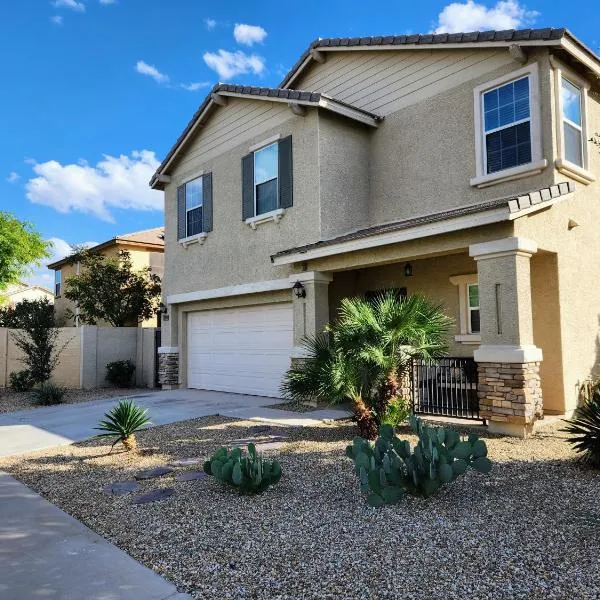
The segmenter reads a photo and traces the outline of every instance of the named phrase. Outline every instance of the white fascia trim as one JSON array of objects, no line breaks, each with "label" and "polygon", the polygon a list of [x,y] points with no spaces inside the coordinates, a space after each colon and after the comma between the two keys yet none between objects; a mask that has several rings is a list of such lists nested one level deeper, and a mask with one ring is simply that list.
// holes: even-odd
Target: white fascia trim
[{"label": "white fascia trim", "polygon": [[472,187],[483,188],[503,183],[520,179],[541,173],[548,165],[548,162],[545,158],[536,162],[526,164],[489,174],[478,176],[470,179],[470,184]]},{"label": "white fascia trim", "polygon": [[508,208],[500,207],[485,212],[457,217],[434,223],[420,225],[399,231],[378,234],[358,239],[346,241],[331,245],[273,258],[273,265],[278,266],[356,251],[388,245],[452,232],[461,230],[509,220],[510,214]]},{"label": "white fascia trim", "polygon": [[348,106],[339,103],[330,97],[321,96],[318,106],[323,108],[371,126],[377,128],[379,124],[378,120],[360,111],[355,110]]},{"label": "white fascia trim", "polygon": [[179,240],[177,242],[185,248],[186,248],[190,245],[197,243],[203,245],[206,239],[208,234],[205,232],[201,232],[201,233],[186,237]]},{"label": "white fascia trim", "polygon": [[543,358],[542,350],[534,345],[483,345],[474,351],[474,358],[477,363],[518,363],[541,362]]},{"label": "white fascia trim", "polygon": [[486,242],[474,244],[469,247],[469,256],[473,257],[475,260],[484,259],[517,254],[529,256],[537,252],[538,248],[537,243],[527,238],[519,237],[508,237],[502,239]]},{"label": "white fascia trim", "polygon": [[275,210],[252,217],[246,219],[244,222],[254,230],[256,230],[258,225],[270,222],[278,223],[282,218],[285,213],[285,209],[281,208]]},{"label": "white fascia trim", "polygon": [[263,281],[236,285],[200,291],[177,294],[167,296],[167,304],[178,304],[182,303],[227,297],[284,290],[290,290],[290,282],[288,277],[279,279]]},{"label": "white fascia trim", "polygon": [[561,47],[596,74],[598,76],[600,76],[600,62],[596,59],[592,58],[589,54],[583,50],[576,44],[570,40],[563,38],[561,41]]},{"label": "white fascia trim", "polygon": [[262,148],[272,144],[277,141],[281,138],[281,134],[276,134],[258,143],[254,144],[248,148],[249,152],[254,152]]},{"label": "white fascia trim", "polygon": [[158,348],[158,354],[175,354],[179,353],[179,347],[177,346],[162,346]]}]

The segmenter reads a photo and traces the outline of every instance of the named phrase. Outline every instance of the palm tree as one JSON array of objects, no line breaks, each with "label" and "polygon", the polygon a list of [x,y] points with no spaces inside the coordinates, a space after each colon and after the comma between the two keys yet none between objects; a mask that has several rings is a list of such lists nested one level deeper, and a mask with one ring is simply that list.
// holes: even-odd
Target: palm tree
[{"label": "palm tree", "polygon": [[287,372],[282,385],[282,394],[293,400],[300,401],[311,398],[334,403],[349,399],[352,403],[361,435],[369,439],[376,437],[380,420],[391,400],[399,395],[401,378],[412,358],[435,360],[447,354],[447,335],[451,321],[440,307],[420,294],[401,299],[391,290],[370,301],[357,298],[343,299],[337,321],[329,325],[322,335],[303,341],[307,356]]}]

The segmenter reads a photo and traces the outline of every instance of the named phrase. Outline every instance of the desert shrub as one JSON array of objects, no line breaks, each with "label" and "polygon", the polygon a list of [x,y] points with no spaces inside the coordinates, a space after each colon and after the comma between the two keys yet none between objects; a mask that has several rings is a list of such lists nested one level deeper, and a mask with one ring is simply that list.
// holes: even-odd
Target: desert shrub
[{"label": "desert shrub", "polygon": [[37,403],[41,405],[53,405],[61,403],[67,390],[64,388],[49,381],[42,383],[39,387],[32,389],[32,396]]},{"label": "desert shrub", "polygon": [[380,417],[381,424],[389,424],[395,429],[409,417],[411,411],[410,408],[410,404],[408,399],[401,396],[397,396],[390,400],[384,412]]},{"label": "desert shrub", "polygon": [[411,495],[429,497],[443,485],[453,481],[470,467],[483,473],[489,472],[493,466],[487,456],[487,445],[474,434],[470,434],[466,440],[461,438],[457,432],[451,429],[427,426],[421,419],[413,415],[410,419],[411,428],[420,438],[413,450],[408,441],[400,440],[395,434],[393,427],[389,425],[381,425],[380,434],[374,443],[359,437],[355,438],[352,445],[347,446],[346,453],[355,463],[355,470],[359,477],[362,491],[368,493],[367,502],[372,506],[398,503],[406,493]]},{"label": "desert shrub", "polygon": [[11,389],[17,392],[26,392],[32,389],[34,385],[34,381],[32,380],[31,373],[27,370],[22,370],[17,372],[11,372],[9,376],[10,385]]},{"label": "desert shrub", "polygon": [[135,404],[132,400],[125,399],[119,401],[116,406],[104,415],[104,418],[95,429],[106,432],[95,436],[99,438],[116,436],[116,439],[112,446],[113,447],[120,441],[128,451],[136,448],[137,444],[135,433],[141,430],[146,425],[150,424],[150,420],[147,414],[147,410]]},{"label": "desert shrub", "polygon": [[596,390],[591,397],[583,402],[575,411],[572,419],[568,420],[564,431],[572,435],[570,441],[576,451],[581,454],[584,461],[596,468],[600,468],[600,391]]},{"label": "desert shrub", "polygon": [[211,459],[204,464],[204,471],[208,474],[216,477],[219,481],[236,489],[241,494],[256,494],[264,492],[269,486],[278,482],[281,476],[281,467],[279,461],[265,459],[256,450],[255,444],[250,443],[248,447],[248,454],[242,448],[235,448],[229,453],[226,448],[219,448],[214,454]]},{"label": "desert shrub", "polygon": [[116,387],[130,387],[133,381],[133,377],[136,367],[134,363],[130,360],[121,360],[108,363],[106,366],[106,378],[110,383]]}]

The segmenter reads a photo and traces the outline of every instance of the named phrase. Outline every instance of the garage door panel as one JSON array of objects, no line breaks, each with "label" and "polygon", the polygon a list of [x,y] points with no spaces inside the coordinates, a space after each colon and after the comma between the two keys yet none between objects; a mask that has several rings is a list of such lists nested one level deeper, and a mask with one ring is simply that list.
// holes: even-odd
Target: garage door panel
[{"label": "garage door panel", "polygon": [[293,342],[292,304],[273,304],[260,306],[197,312],[188,314],[188,387],[278,397],[281,379],[288,368]]}]

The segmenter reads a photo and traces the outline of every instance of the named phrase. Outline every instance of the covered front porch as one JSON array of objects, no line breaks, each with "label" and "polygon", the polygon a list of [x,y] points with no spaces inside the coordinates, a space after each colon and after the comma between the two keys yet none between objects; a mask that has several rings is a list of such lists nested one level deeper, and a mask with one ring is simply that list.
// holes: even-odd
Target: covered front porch
[{"label": "covered front porch", "polygon": [[394,290],[400,295],[422,294],[441,305],[454,322],[449,338],[449,358],[436,365],[416,364],[412,369],[410,391],[415,409],[420,412],[481,419],[488,422],[490,431],[525,437],[532,429],[534,422],[545,414],[561,414],[565,412],[565,396],[563,383],[557,260],[555,254],[539,250],[533,240],[510,236],[484,240],[474,234],[472,243],[453,248],[443,248],[445,241],[432,239],[419,247],[416,243],[400,244],[386,254],[371,252],[371,263],[365,254],[338,256],[306,264],[307,270],[319,262],[322,269],[301,271],[292,276],[304,287],[305,297],[294,297],[294,358],[302,358],[301,339],[320,332],[336,315],[343,298],[355,296],[370,297],[386,290]]}]

